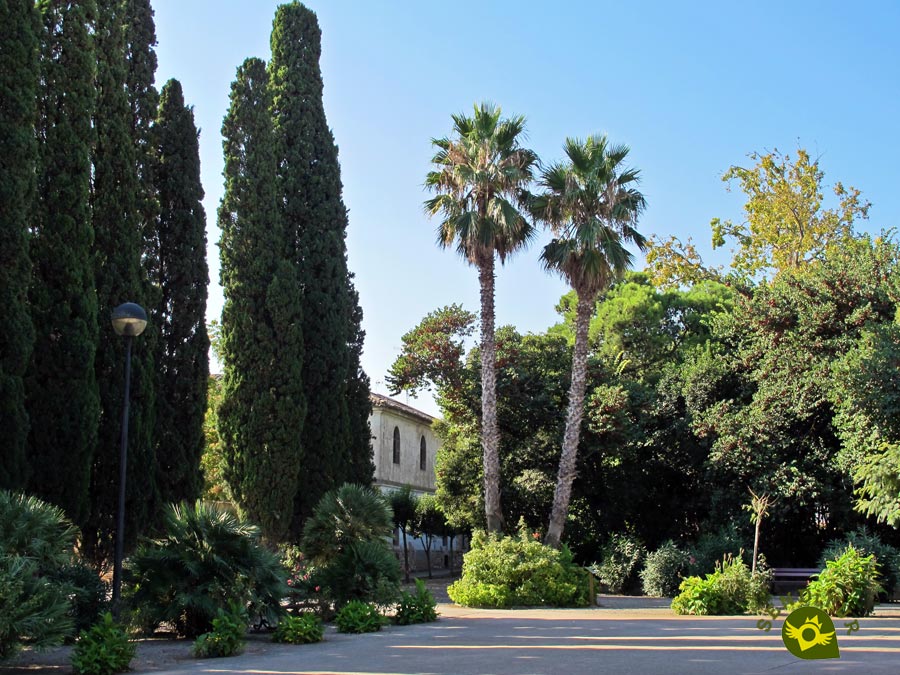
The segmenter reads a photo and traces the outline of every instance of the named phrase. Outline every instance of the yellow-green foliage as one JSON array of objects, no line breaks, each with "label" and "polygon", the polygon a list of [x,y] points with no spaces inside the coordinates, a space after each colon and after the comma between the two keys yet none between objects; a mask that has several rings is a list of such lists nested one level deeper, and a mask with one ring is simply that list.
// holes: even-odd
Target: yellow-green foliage
[{"label": "yellow-green foliage", "polygon": [[715,571],[703,579],[696,576],[687,577],[680,585],[680,594],[674,598],[671,607],[676,614],[703,615],[728,615],[759,611],[767,605],[769,598],[768,590],[770,578],[768,573],[762,572],[752,575],[742,559],[726,556],[721,563],[717,563]]},{"label": "yellow-green foliage", "polygon": [[572,562],[571,552],[565,547],[560,550],[545,546],[537,539],[524,531],[515,536],[503,536],[478,532],[473,535],[471,550],[464,557],[462,578],[448,587],[448,594],[453,601],[460,605],[486,607],[535,606],[584,606],[589,604],[589,586],[588,573]]},{"label": "yellow-green foliage", "polygon": [[791,609],[804,606],[816,607],[835,617],[858,616],[865,616],[872,612],[877,595],[882,589],[880,585],[876,559],[872,554],[866,556],[849,544],[843,554],[835,560],[826,561],[826,569],[802,591],[799,602],[791,606]]}]

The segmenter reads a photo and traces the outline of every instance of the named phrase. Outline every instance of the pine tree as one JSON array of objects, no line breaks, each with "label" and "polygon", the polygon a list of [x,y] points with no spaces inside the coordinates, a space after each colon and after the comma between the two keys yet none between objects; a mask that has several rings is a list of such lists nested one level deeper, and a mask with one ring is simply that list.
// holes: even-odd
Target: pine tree
[{"label": "pine tree", "polygon": [[278,186],[284,221],[293,246],[293,256],[301,272],[303,292],[303,336],[305,348],[303,376],[308,408],[301,444],[315,461],[306,462],[295,509],[300,522],[307,517],[325,492],[340,483],[349,462],[350,418],[347,402],[347,374],[350,367],[351,315],[345,240],[347,216],[342,200],[337,150],[325,117],[322,96],[323,85],[319,64],[321,35],[315,14],[297,1],[277,8],[271,40],[272,58],[270,66],[275,132],[279,161]]},{"label": "pine tree", "polygon": [[91,118],[95,103],[95,58],[92,36],[96,9],[92,0],[78,3],[52,2],[42,4],[42,50],[38,124],[39,150],[37,215],[31,241],[33,276],[30,297],[35,333],[34,350],[27,378],[27,399],[31,425],[29,451],[32,473],[29,491],[61,507],[76,524],[83,525],[88,515],[90,467],[96,442],[99,411],[98,387],[94,372],[98,325],[92,250],[94,242],[89,203],[91,171],[90,150],[92,141]]},{"label": "pine tree", "polygon": [[32,0],[0,0],[0,111],[0,158],[0,209],[0,303],[4,317],[0,330],[0,428],[4,429],[4,441],[0,446],[0,488],[21,489],[25,487],[27,464],[25,451],[28,432],[28,417],[25,406],[24,374],[31,355],[34,334],[27,297],[31,271],[28,253],[28,230],[32,221],[35,179],[36,145],[33,132],[37,111],[35,104],[39,74],[38,65],[38,17]]},{"label": "pine tree", "polygon": [[205,323],[208,277],[206,257],[205,214],[201,202],[204,193],[201,185],[198,135],[191,108],[185,106],[181,86],[177,80],[169,80],[162,89],[155,135],[157,142],[156,182],[158,193],[159,290],[162,298],[156,314],[161,337],[157,361],[157,420],[156,433],[157,483],[162,503],[196,500],[202,489],[200,463],[204,442],[203,426],[207,400],[209,340]]},{"label": "pine tree", "polygon": [[[109,319],[111,311],[122,302],[133,301],[150,310],[146,295],[147,283],[141,268],[140,192],[132,131],[131,110],[126,90],[125,36],[122,4],[116,0],[100,0],[96,33],[97,65],[96,91],[98,95],[94,121],[94,178],[92,198],[95,239],[95,276],[98,300],[100,335],[97,352],[96,369],[101,401],[101,412],[98,442],[92,471],[90,520],[83,533],[86,551],[96,562],[107,558],[112,546],[117,505],[120,439],[123,397],[125,341],[114,332]],[[155,406],[152,346],[140,337],[133,341],[131,395],[127,468],[126,519],[126,546],[130,546],[152,520],[156,506],[153,431]],[[150,322],[157,320],[149,311]]]},{"label": "pine tree", "polygon": [[226,190],[219,212],[221,264],[221,281],[225,297],[221,333],[224,371],[223,400],[219,410],[219,429],[226,462],[225,476],[243,512],[260,525],[267,540],[282,540],[290,530],[301,468],[306,471],[301,442],[305,413],[302,379],[303,347],[299,279],[289,256],[289,241],[278,210],[278,194],[275,178],[278,161],[269,111],[271,103],[265,62],[251,57],[238,70],[231,92],[231,104],[223,125]]}]

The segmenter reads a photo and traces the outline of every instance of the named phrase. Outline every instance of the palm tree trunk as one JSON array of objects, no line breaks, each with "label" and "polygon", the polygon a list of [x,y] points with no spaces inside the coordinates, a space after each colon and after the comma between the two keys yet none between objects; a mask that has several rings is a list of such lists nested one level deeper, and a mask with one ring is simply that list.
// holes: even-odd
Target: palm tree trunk
[{"label": "palm tree trunk", "polygon": [[494,328],[495,317],[494,302],[495,277],[494,272],[494,255],[492,251],[481,256],[478,261],[481,308],[481,365],[482,387],[482,436],[486,524],[488,532],[501,532],[503,527],[500,493],[499,432],[497,424],[496,393],[496,350]]},{"label": "palm tree trunk", "polygon": [[544,543],[555,548],[560,546],[571,495],[571,488],[577,472],[577,451],[579,442],[586,382],[589,325],[594,309],[595,294],[586,297],[579,294],[576,312],[575,335],[568,409],[557,480],[552,510],[547,534]]}]

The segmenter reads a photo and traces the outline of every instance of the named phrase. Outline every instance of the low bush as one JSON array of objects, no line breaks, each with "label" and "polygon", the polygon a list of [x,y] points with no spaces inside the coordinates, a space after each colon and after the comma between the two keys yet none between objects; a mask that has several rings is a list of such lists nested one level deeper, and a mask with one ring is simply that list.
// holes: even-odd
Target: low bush
[{"label": "low bush", "polygon": [[316,615],[309,613],[299,615],[282,617],[273,635],[273,641],[281,643],[296,644],[306,644],[319,642],[324,639],[324,629],[321,621]]},{"label": "low bush", "polygon": [[799,602],[791,606],[791,610],[804,606],[814,606],[835,617],[866,616],[872,612],[878,594],[882,591],[875,556],[871,554],[865,556],[851,545],[837,559],[826,561],[826,568],[801,591]]},{"label": "low bush", "polygon": [[704,578],[691,576],[683,580],[680,586],[680,593],[672,600],[671,608],[677,614],[700,615],[727,615],[759,612],[768,605],[771,574],[767,571],[757,572],[754,576],[741,558],[725,556],[721,563],[717,563],[715,571]]},{"label": "low bush", "polygon": [[100,622],[80,634],[73,650],[71,661],[73,670],[76,675],[110,675],[127,671],[135,653],[135,645],[128,637],[123,628],[116,624],[111,614],[106,612]]},{"label": "low bush", "polygon": [[880,583],[883,588],[881,598],[887,600],[892,596],[900,581],[900,550],[883,542],[879,536],[863,526],[856,530],[846,534],[844,540],[832,540],[825,548],[819,560],[819,568],[825,569],[828,560],[837,560],[847,549],[851,545],[863,555],[874,554]]},{"label": "low bush", "polygon": [[644,594],[659,597],[673,597],[678,594],[680,584],[686,573],[689,565],[689,554],[681,550],[672,541],[668,541],[659,548],[646,556],[644,567],[640,574]]},{"label": "low bush", "polygon": [[420,579],[416,579],[416,594],[401,592],[401,596],[397,606],[395,622],[400,625],[406,625],[418,623],[432,622],[437,620],[436,603],[432,594],[425,586],[424,582]]},{"label": "low bush", "polygon": [[233,514],[216,506],[198,502],[193,505],[184,504],[170,506],[164,514],[165,533],[161,539],[142,545],[130,560],[129,569],[132,588],[130,601],[136,612],[136,622],[146,631],[151,632],[163,622],[171,623],[180,636],[195,637],[210,630],[215,617],[236,603],[274,624],[282,613],[281,601],[288,591],[284,571],[277,558],[260,543],[258,528],[240,520]]},{"label": "low bush", "polygon": [[194,655],[198,658],[211,658],[232,656],[242,653],[244,647],[247,627],[247,616],[241,605],[233,603],[228,611],[220,610],[212,622],[212,630],[199,636],[194,643]]},{"label": "low bush", "polygon": [[592,572],[605,587],[608,592],[616,594],[634,592],[638,590],[638,573],[641,564],[646,554],[646,549],[640,541],[628,534],[613,534],[608,543],[603,547],[600,562],[593,565],[589,568]]},{"label": "low bush", "polygon": [[541,606],[586,606],[589,602],[589,582],[586,570],[573,563],[571,553],[565,545],[559,550],[544,545],[523,529],[517,536],[503,536],[476,531],[472,538],[470,551],[465,554],[463,561],[462,578],[448,587],[448,593],[453,601],[460,605],[480,607]]},{"label": "low bush", "polygon": [[373,604],[354,600],[343,606],[336,614],[335,623],[339,631],[345,633],[365,633],[379,631],[384,623],[384,618]]}]

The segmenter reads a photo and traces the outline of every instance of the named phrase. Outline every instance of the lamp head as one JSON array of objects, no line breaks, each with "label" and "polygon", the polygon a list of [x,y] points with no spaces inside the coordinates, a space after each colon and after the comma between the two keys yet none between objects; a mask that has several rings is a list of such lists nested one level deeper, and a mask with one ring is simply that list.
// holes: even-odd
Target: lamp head
[{"label": "lamp head", "polygon": [[140,335],[144,330],[147,324],[147,316],[145,310],[139,305],[135,303],[127,302],[120,305],[113,310],[111,318],[112,324],[116,333],[121,336],[135,337]]}]

